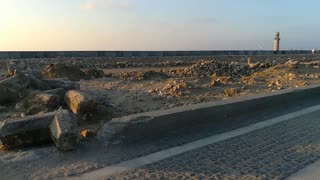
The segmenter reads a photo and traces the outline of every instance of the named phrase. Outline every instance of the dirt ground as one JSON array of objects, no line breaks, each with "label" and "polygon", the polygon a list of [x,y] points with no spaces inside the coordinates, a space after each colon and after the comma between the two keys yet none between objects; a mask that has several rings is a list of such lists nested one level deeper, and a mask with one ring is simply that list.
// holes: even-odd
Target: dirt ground
[{"label": "dirt ground", "polygon": [[[292,59],[288,59],[282,62],[262,61],[254,60],[248,63],[247,60],[228,62],[200,60],[185,64],[183,63],[173,67],[136,67],[104,68],[103,70],[107,77],[79,81],[81,90],[91,95],[97,100],[102,107],[108,111],[109,116],[102,116],[92,121],[80,120],[80,130],[89,129],[96,132],[105,123],[109,121],[113,118],[150,111],[154,111],[162,109],[167,109],[178,106],[186,106],[203,102],[212,101],[217,101],[240,96],[263,93],[268,93],[280,90],[306,86],[320,83],[320,62],[318,56],[310,58],[308,56],[304,59],[296,58]],[[93,138],[91,141],[84,140],[79,150],[74,153],[63,154],[59,152],[51,146],[33,150],[27,149],[23,149],[12,151],[4,151],[0,152],[0,167],[18,174],[17,177],[24,178],[46,177],[51,178],[63,176],[67,176],[73,173],[78,173],[101,167],[103,164],[90,163],[92,159],[78,158],[82,160],[74,161],[79,156],[93,155],[96,147],[90,145],[95,143]],[[6,107],[0,106],[0,116],[1,120],[9,116],[14,107]],[[3,77],[6,73],[5,66],[0,69],[0,76]],[[41,160],[41,168],[35,163],[40,158]],[[65,162],[58,162],[61,157],[66,158]],[[94,155],[95,159],[99,159],[99,155]],[[32,175],[30,177],[26,175],[29,171]],[[36,161],[30,164],[29,161]],[[12,176],[11,172],[7,177]],[[63,164],[69,164],[64,167]],[[28,172],[24,169],[27,168]]]},{"label": "dirt ground", "polygon": [[[81,89],[104,99],[110,106],[114,108],[113,113],[113,117],[117,117],[144,112],[170,108],[177,106],[186,106],[203,102],[221,100],[234,97],[252,94],[265,93],[271,92],[283,89],[287,89],[306,86],[319,83],[320,69],[316,66],[301,63],[293,68],[285,64],[281,64],[268,68],[263,68],[258,70],[247,76],[240,77],[220,76],[200,77],[194,76],[188,77],[173,75],[169,72],[173,69],[183,69],[187,67],[167,68],[148,68],[108,69],[104,69],[105,73],[112,73],[112,77],[97,79],[86,81],[80,81]],[[146,78],[138,78],[149,72],[155,72],[160,74],[151,74]],[[232,93],[225,92],[228,90],[235,91]]]}]

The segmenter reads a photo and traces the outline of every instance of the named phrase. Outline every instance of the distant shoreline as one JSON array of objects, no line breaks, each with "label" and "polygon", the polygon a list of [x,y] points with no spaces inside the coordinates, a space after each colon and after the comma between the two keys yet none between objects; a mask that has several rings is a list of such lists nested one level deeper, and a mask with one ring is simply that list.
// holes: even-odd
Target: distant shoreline
[{"label": "distant shoreline", "polygon": [[299,54],[312,54],[312,50],[297,50],[277,51],[279,52],[269,50],[265,51],[257,50],[233,51],[228,51],[218,50],[216,51],[0,51],[0,59],[13,59],[36,58],[45,58],[68,57],[163,57],[186,56],[209,56],[232,55],[278,55]]}]

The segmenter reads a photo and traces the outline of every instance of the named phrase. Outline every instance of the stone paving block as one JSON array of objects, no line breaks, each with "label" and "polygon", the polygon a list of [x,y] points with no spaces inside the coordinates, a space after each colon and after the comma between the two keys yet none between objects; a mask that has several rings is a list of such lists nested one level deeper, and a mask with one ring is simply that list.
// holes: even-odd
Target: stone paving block
[{"label": "stone paving block", "polygon": [[77,144],[78,144],[79,138],[78,128],[77,124],[77,120],[74,115],[69,112],[65,110],[61,110],[57,111],[53,120],[50,125],[50,130],[52,139],[59,150],[67,151],[75,149]]}]

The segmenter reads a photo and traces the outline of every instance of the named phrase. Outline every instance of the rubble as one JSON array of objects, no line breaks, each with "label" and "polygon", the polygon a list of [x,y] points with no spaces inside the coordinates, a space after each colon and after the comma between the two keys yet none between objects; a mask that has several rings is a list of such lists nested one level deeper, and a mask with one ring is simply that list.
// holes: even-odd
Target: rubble
[{"label": "rubble", "polygon": [[89,129],[81,131],[80,135],[84,138],[91,138],[95,136],[96,134],[96,132],[92,130],[87,130]]},{"label": "rubble", "polygon": [[249,75],[254,71],[248,67],[250,66],[244,64],[238,63],[232,63],[222,62],[212,61],[214,60],[208,61],[201,60],[196,62],[196,63],[189,67],[180,69],[176,69],[170,70],[170,73],[176,75],[186,77],[190,77],[194,76],[201,77],[209,77],[215,74],[219,76],[226,76],[239,77],[247,75]]},{"label": "rubble", "polygon": [[220,76],[220,77],[215,74],[211,76],[211,81],[208,86],[208,87],[212,88],[211,87],[217,86],[222,84],[224,85],[228,84],[231,80],[231,77],[229,76]]},{"label": "rubble", "polygon": [[16,109],[25,113],[25,115],[33,115],[42,112],[42,113],[51,112],[57,109],[60,105],[60,97],[56,95],[41,92],[39,93],[32,93],[26,98],[21,102],[21,105],[18,105],[18,109]]},{"label": "rubble", "polygon": [[96,108],[97,104],[91,96],[83,92],[78,91],[74,90],[70,90],[72,91],[68,91],[65,96],[65,101],[67,105],[72,112],[76,114],[85,114],[91,112],[93,112]]},{"label": "rubble", "polygon": [[162,89],[150,89],[149,88],[148,93],[156,93],[160,96],[169,96],[178,97],[189,94],[190,93],[189,89],[192,88],[192,85],[182,80],[178,81],[174,80],[170,80]]},{"label": "rubble", "polygon": [[65,151],[71,150],[75,148],[78,142],[79,136],[76,118],[69,112],[65,110],[57,110],[59,111],[44,114],[21,117],[22,118],[12,118],[4,120],[0,124],[0,135],[1,147],[4,149],[11,149],[21,147],[39,145],[47,143],[53,141],[58,149]]},{"label": "rubble", "polygon": [[101,78],[105,77],[105,75],[104,71],[98,68],[94,67],[95,68],[90,68],[86,70],[85,71],[86,76],[92,78],[92,77],[95,78]]},{"label": "rubble", "polygon": [[86,79],[88,78],[84,72],[80,70],[81,69],[75,66],[69,66],[61,64],[48,64],[42,71],[42,76],[44,79],[63,78],[67,78],[72,81],[79,81],[82,79]]},{"label": "rubble", "polygon": [[169,77],[166,73],[162,72],[152,71],[154,70],[150,70],[148,71],[144,71],[132,72],[122,73],[120,76],[121,79],[128,80],[163,80],[169,78]]},{"label": "rubble", "polygon": [[237,89],[233,88],[227,88],[229,89],[224,89],[224,94],[228,96],[233,96],[239,93],[239,91]]}]

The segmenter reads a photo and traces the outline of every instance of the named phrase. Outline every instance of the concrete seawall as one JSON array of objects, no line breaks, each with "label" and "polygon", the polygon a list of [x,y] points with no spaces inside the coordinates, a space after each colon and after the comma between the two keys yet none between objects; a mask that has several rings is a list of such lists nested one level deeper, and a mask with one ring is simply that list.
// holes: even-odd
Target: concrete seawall
[{"label": "concrete seawall", "polygon": [[32,58],[44,58],[67,57],[153,57],[188,56],[205,56],[228,55],[266,55],[283,54],[281,55],[288,54],[311,54],[311,49],[310,51],[306,50],[279,51],[280,52],[270,51],[264,51],[250,50],[248,51],[0,51],[0,59],[9,59]]},{"label": "concrete seawall", "polygon": [[304,88],[291,89],[279,91],[274,93],[261,95],[256,95],[230,99],[230,100],[210,102],[183,107],[179,107],[171,109],[137,114],[115,119],[104,125],[101,129],[98,136],[99,140],[109,143],[121,141],[122,142],[134,142],[143,139],[149,139],[158,138],[169,132],[181,129],[195,128],[199,124],[205,125],[232,124],[233,117],[273,108],[285,108],[293,103],[298,104],[304,101],[306,101],[320,97],[320,85],[317,85]]}]

